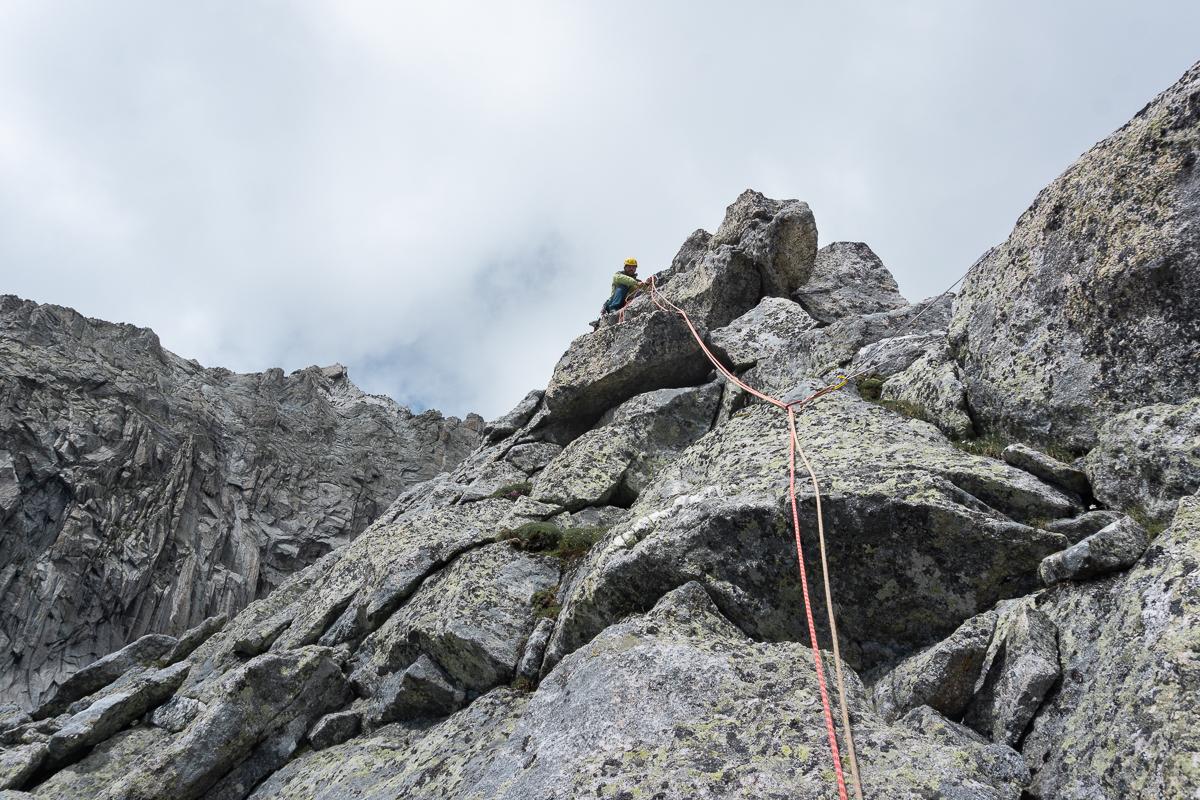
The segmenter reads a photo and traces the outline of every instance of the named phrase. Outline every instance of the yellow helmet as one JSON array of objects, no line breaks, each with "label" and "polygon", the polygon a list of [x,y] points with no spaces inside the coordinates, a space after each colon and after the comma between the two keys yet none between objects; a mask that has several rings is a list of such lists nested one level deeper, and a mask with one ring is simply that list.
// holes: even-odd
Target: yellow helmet
[{"label": "yellow helmet", "polygon": [[624,266],[634,266],[634,267],[638,266],[638,261],[634,258],[627,258],[624,262]]}]

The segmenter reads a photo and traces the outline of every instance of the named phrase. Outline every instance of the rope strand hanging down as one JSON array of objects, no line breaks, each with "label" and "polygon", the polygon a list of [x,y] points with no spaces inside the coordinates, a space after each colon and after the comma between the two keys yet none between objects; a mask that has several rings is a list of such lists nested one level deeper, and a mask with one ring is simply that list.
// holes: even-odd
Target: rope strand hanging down
[{"label": "rope strand hanging down", "polygon": [[789,426],[789,495],[802,594],[828,739],[840,800],[848,800],[845,777],[829,699],[823,662],[818,645],[803,549],[796,491],[796,455],[800,453],[817,494],[818,531],[826,603],[832,636],[839,697],[840,714],[847,743],[847,754],[856,795],[861,800],[863,796],[847,706],[829,578],[817,477],[799,444],[795,421],[796,407],[801,408],[821,396],[842,387],[846,381],[822,388],[803,400],[787,403],[759,391],[740,380],[709,349],[685,311],[665,297],[660,298],[652,275],[647,282],[651,300],[661,311],[678,314],[686,324],[704,355],[725,378],[748,393],[786,412]]}]

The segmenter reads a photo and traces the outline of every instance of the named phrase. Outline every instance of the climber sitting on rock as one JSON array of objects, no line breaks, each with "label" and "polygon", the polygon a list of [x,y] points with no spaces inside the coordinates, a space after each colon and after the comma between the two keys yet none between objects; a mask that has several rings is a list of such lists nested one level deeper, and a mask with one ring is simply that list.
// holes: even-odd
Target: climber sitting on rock
[{"label": "climber sitting on rock", "polygon": [[612,288],[610,296],[603,306],[602,313],[607,314],[618,312],[626,305],[644,284],[636,278],[638,266],[636,259],[630,258],[625,260],[623,270],[615,274],[612,281]]}]

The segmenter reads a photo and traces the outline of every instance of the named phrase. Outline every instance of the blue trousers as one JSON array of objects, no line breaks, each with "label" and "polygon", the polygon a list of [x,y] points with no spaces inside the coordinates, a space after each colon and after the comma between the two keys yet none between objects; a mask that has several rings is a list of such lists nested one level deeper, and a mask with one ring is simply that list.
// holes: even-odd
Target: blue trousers
[{"label": "blue trousers", "polygon": [[604,313],[611,313],[619,310],[623,305],[629,290],[628,286],[618,285],[614,289],[612,294],[608,301],[604,304],[603,309]]}]

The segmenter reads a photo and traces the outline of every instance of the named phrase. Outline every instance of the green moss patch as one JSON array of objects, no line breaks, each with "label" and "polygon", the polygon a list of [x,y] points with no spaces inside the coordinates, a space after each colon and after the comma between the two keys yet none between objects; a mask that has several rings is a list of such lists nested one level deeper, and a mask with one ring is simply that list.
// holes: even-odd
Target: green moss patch
[{"label": "green moss patch", "polygon": [[532,595],[531,604],[535,618],[544,618],[556,619],[562,607],[557,601],[558,585],[540,590]]},{"label": "green moss patch", "polygon": [[880,401],[884,379],[877,375],[870,375],[859,378],[855,384],[859,394],[863,399],[872,402],[876,402]]},{"label": "green moss patch", "polygon": [[577,560],[587,553],[593,545],[603,537],[608,529],[601,527],[575,527],[563,529],[551,522],[530,522],[506,533],[506,538],[513,547],[523,551],[545,553],[568,562]]},{"label": "green moss patch", "polygon": [[522,496],[528,496],[532,490],[532,484],[528,481],[504,485],[491,494],[490,497],[504,499],[515,500]]}]

